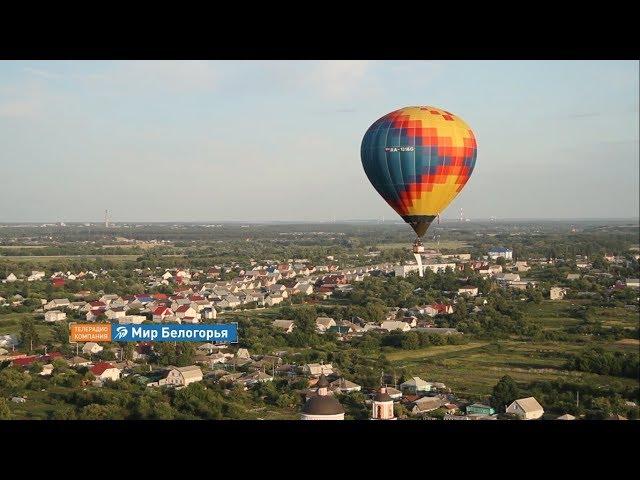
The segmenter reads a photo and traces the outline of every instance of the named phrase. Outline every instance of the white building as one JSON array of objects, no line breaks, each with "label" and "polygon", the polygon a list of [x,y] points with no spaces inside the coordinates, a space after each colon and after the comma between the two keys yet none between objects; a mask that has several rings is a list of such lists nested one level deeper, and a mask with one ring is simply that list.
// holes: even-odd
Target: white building
[{"label": "white building", "polygon": [[526,397],[528,398],[518,399],[511,403],[506,409],[506,413],[513,414],[525,420],[539,419],[543,416],[544,412],[543,408],[534,397]]},{"label": "white building", "polygon": [[458,294],[461,295],[465,295],[474,297],[478,295],[478,288],[469,286],[467,287],[462,287],[458,289]]},{"label": "white building", "polygon": [[199,366],[191,365],[193,366],[179,367],[172,368],[162,384],[177,386],[186,386],[192,383],[202,381],[203,377],[202,371]]},{"label": "white building", "polygon": [[47,322],[53,322],[63,320],[66,318],[66,313],[58,310],[50,310],[45,312],[44,316],[44,320]]},{"label": "white building", "polygon": [[103,350],[102,346],[94,342],[86,342],[83,347],[82,350],[84,354],[95,354]]},{"label": "white building", "polygon": [[553,300],[562,300],[565,296],[567,292],[567,288],[557,287],[551,287],[550,290],[550,299]]},{"label": "white building", "polygon": [[403,332],[407,332],[407,331],[411,330],[411,326],[407,322],[399,321],[391,320],[393,321],[386,321],[382,322],[380,328],[389,331],[389,332],[399,330]]},{"label": "white building", "polygon": [[503,247],[492,248],[488,253],[489,259],[495,260],[501,257],[507,260],[512,260],[513,256],[513,251],[507,248]]},{"label": "white building", "polygon": [[627,278],[625,283],[627,288],[640,288],[640,279],[634,278]]},{"label": "white building", "polygon": [[121,370],[112,364],[107,362],[101,362],[96,364],[89,370],[93,373],[97,380],[103,381],[108,380],[116,381],[120,379]]},{"label": "white building", "polygon": [[412,377],[411,379],[405,382],[400,385],[400,389],[403,391],[407,391],[413,394],[416,394],[422,392],[427,392],[431,391],[432,384],[423,380],[419,377]]}]

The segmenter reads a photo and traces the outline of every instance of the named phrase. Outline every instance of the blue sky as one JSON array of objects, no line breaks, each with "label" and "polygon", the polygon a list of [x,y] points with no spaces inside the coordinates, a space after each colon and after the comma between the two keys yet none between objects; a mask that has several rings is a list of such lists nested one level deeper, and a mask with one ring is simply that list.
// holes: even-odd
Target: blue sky
[{"label": "blue sky", "polygon": [[638,217],[638,139],[639,67],[636,61],[122,61],[4,61],[0,63],[0,221],[98,221],[108,207],[114,221],[245,221],[395,218],[395,213],[376,193],[362,170],[359,153],[363,133],[378,117],[403,106],[425,104],[444,108],[462,117],[474,130],[478,143],[477,167],[462,193],[442,215],[456,218],[461,206],[469,218],[569,218]]}]

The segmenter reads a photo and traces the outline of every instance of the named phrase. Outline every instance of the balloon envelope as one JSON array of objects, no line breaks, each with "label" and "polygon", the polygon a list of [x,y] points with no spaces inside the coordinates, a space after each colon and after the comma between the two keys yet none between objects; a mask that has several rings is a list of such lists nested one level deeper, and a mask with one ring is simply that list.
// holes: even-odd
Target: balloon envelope
[{"label": "balloon envelope", "polygon": [[361,147],[361,159],[366,174],[376,190],[387,202],[414,230],[419,237],[423,236],[430,224],[458,194],[467,182],[475,166],[477,149],[473,132],[463,120],[448,111],[428,106],[413,106],[399,109],[382,117],[372,124],[364,135]]}]

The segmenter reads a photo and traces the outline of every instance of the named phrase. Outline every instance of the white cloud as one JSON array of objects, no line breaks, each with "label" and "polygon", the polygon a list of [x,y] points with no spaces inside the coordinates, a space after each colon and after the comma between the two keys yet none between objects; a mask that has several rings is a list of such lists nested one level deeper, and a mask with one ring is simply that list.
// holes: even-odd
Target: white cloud
[{"label": "white cloud", "polygon": [[32,75],[47,79],[59,79],[65,77],[61,74],[57,73],[46,70],[29,67],[24,67],[23,70],[28,73]]},{"label": "white cloud", "polygon": [[132,89],[163,91],[174,93],[211,90],[217,86],[218,77],[214,63],[206,61],[122,61],[116,63],[109,69],[99,74],[86,77],[88,81],[101,85],[114,87],[128,91]]},{"label": "white cloud", "polygon": [[321,94],[325,97],[332,100],[344,100],[355,94],[360,93],[371,88],[371,79],[366,78],[374,62],[369,61],[354,60],[320,61],[309,73],[311,82],[314,87],[318,88]]}]

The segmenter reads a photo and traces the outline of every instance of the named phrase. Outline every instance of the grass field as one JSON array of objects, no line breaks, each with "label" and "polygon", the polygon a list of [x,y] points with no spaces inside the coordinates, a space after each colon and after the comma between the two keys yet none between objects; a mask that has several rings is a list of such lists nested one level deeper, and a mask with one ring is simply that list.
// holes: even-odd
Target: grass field
[{"label": "grass field", "polygon": [[471,342],[471,343],[460,345],[448,345],[428,347],[426,348],[414,350],[399,350],[386,354],[387,359],[391,361],[397,361],[419,359],[438,356],[449,353],[456,353],[468,350],[481,348],[489,343],[487,342]]},{"label": "grass field", "polygon": [[619,326],[625,328],[638,328],[640,321],[640,317],[637,312],[621,307],[616,307],[612,308],[595,308],[595,316],[606,325],[611,326]]},{"label": "grass field", "polygon": [[[563,369],[568,353],[575,353],[587,347],[585,345],[554,342],[527,342],[511,340],[505,340],[482,345],[477,343],[458,346],[435,347],[422,350],[406,351],[390,354],[386,356],[396,366],[404,370],[406,375],[416,375],[428,381],[441,381],[461,395],[479,399],[490,394],[492,388],[502,376],[508,375],[518,382],[527,383],[537,380],[558,380],[562,379],[583,380],[602,385],[629,386],[637,386],[637,379],[613,377],[581,372],[571,372]],[[423,355],[413,357],[412,353],[418,354],[424,351]],[[612,350],[617,347],[611,344]],[[470,347],[463,350],[459,347]]]},{"label": "grass field", "polygon": [[[11,313],[9,314],[0,314],[0,335],[10,334],[15,335],[19,333],[21,320],[25,318],[33,318],[35,314],[29,313]],[[51,325],[45,324],[41,317],[40,319],[36,319],[36,329],[42,341],[46,342],[51,339],[52,335]]]},{"label": "grass field", "polygon": [[107,259],[113,261],[120,261],[135,260],[141,255],[60,255],[46,256],[31,255],[27,256],[0,256],[0,263],[4,260],[19,263],[49,263],[65,259],[85,258],[94,259]]},{"label": "grass field", "polygon": [[[566,327],[580,324],[583,320],[571,316],[570,311],[572,308],[586,302],[573,300],[553,301],[547,300],[538,305],[533,304],[529,304],[525,314],[526,318],[538,323],[546,329],[555,330],[560,330]],[[616,326],[627,328],[637,328],[640,324],[640,317],[637,312],[621,307],[608,307],[610,308],[599,307],[594,310],[595,314],[591,317],[603,322],[603,325],[611,327]]]}]

